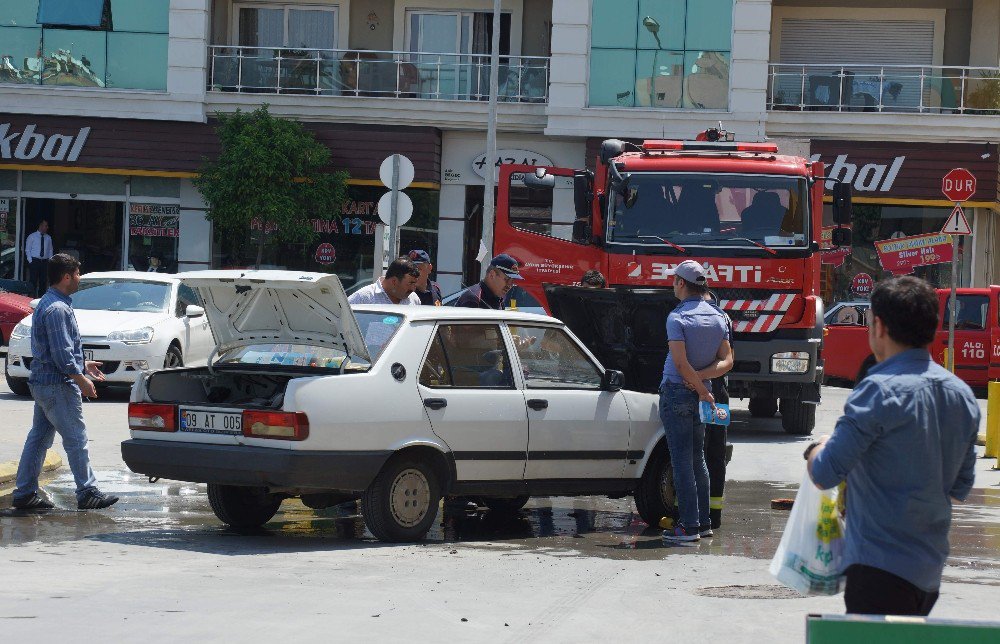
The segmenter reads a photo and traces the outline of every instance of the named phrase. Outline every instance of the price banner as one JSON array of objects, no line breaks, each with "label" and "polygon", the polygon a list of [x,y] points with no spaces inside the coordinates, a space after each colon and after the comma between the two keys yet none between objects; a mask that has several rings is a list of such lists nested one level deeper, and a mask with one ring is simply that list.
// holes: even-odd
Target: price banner
[{"label": "price banner", "polygon": [[916,267],[920,266],[951,262],[953,256],[951,235],[937,233],[933,233],[874,242],[882,268],[896,275],[905,275],[913,272]]}]

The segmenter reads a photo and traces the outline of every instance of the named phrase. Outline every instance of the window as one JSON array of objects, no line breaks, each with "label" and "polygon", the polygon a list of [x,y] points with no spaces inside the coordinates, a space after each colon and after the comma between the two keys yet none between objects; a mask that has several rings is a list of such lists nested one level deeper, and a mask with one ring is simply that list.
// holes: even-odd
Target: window
[{"label": "window", "polygon": [[167,312],[171,293],[170,284],[161,282],[115,279],[86,279],[81,281],[79,291],[72,296],[73,307],[78,310],[91,310],[125,312],[147,312],[154,313]]},{"label": "window", "polygon": [[0,16],[4,17],[0,30],[0,83],[33,84],[85,87],[144,89],[162,91],[166,89],[169,12],[169,0],[10,0],[0,3]]},{"label": "window", "polygon": [[563,330],[553,328],[516,326],[510,325],[510,330],[513,336],[524,375],[526,389],[584,389],[597,390],[601,388],[602,376],[597,368]]},{"label": "window", "polygon": [[177,304],[176,316],[181,317],[186,316],[186,310],[189,305],[201,306],[201,302],[196,292],[189,286],[182,284],[178,287]]},{"label": "window", "polygon": [[466,324],[452,324],[439,327],[421,371],[420,383],[426,387],[486,388],[512,389],[514,385],[512,372],[500,329],[498,325]]},{"label": "window", "polygon": [[238,6],[238,41],[240,46],[249,47],[309,49],[336,49],[337,39],[338,10],[336,6],[326,7],[306,7],[273,5],[261,6]]},{"label": "window", "polygon": [[590,69],[590,106],[645,107],[703,109],[728,109],[728,102],[733,0],[593,0]]},{"label": "window", "polygon": [[[958,309],[955,326],[955,330],[985,330],[987,323],[987,315],[989,303],[989,298],[985,295],[956,295]],[[942,329],[948,329],[950,324],[951,310],[949,298],[946,302],[944,315],[942,321]]]}]

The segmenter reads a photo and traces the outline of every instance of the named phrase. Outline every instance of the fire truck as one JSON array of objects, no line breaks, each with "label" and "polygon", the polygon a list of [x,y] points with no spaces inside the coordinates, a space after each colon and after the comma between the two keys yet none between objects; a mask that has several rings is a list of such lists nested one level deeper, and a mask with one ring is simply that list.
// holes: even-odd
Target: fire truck
[{"label": "fire truck", "polygon": [[[799,157],[779,155],[775,144],[739,142],[721,127],[703,131],[695,141],[647,140],[640,143],[604,140],[594,170],[508,165],[500,166],[493,252],[508,253],[521,260],[522,286],[553,315],[565,321],[605,365],[624,371],[627,388],[657,392],[667,349],[665,319],[677,303],[672,290],[674,268],[687,258],[701,262],[707,269],[711,290],[732,321],[735,365],[729,377],[730,395],[748,399],[752,416],[769,418],[780,412],[784,431],[803,436],[813,431],[823,375],[823,304],[820,294],[820,242],[824,193],[823,164]],[[833,196],[833,246],[850,245],[850,200],[850,185],[829,181]],[[554,206],[551,226],[531,223],[538,191],[562,192],[550,200]],[[595,289],[578,286],[584,272],[595,268],[605,274],[609,288]],[[572,212],[559,212],[559,204],[568,203],[572,190]]]}]

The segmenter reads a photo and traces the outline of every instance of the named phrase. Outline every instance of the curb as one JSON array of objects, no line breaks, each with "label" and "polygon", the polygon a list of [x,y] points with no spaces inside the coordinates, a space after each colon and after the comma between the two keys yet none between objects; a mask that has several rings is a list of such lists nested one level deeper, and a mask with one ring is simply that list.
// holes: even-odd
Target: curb
[{"label": "curb", "polygon": [[[6,487],[7,484],[13,482],[16,477],[18,462],[16,461],[0,462],[0,488]],[[46,455],[42,469],[43,473],[53,471],[61,467],[63,463],[61,456],[55,450],[49,450]]]}]

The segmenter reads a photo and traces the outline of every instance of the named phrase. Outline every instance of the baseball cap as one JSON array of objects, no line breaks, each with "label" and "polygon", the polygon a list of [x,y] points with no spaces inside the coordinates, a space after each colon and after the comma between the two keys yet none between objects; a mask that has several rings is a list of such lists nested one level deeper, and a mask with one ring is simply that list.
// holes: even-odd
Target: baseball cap
[{"label": "baseball cap", "polygon": [[508,254],[501,254],[494,257],[490,263],[489,268],[495,268],[499,270],[509,277],[515,280],[522,280],[523,278],[519,273],[519,264],[517,260]]},{"label": "baseball cap", "polygon": [[418,249],[413,249],[415,250],[410,250],[407,256],[414,264],[418,264],[431,263],[429,255],[426,251]]},{"label": "baseball cap", "polygon": [[678,265],[675,269],[675,275],[680,277],[688,282],[698,285],[707,285],[707,279],[704,267],[694,260],[685,260]]}]

